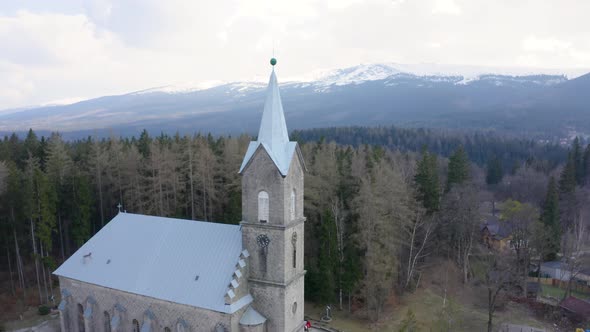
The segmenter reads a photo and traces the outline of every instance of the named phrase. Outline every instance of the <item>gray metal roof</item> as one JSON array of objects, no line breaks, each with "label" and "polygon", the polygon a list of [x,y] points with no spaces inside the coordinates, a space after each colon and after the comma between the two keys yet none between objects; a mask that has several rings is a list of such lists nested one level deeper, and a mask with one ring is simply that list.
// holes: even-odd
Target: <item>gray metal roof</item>
[{"label": "gray metal roof", "polygon": [[560,269],[567,269],[567,267],[563,262],[559,261],[550,261],[546,262],[542,262],[541,266],[549,268]]},{"label": "gray metal roof", "polygon": [[239,322],[240,325],[250,326],[254,326],[259,325],[264,323],[267,319],[254,309],[250,306],[244,313],[241,318]]},{"label": "gray metal roof", "polygon": [[247,295],[232,305],[226,305],[224,297],[231,282],[242,252],[242,235],[240,226],[124,213],[120,213],[105,226],[57,269],[53,274],[81,281],[128,292],[225,313],[232,313],[253,301],[252,297]]},{"label": "gray metal roof", "polygon": [[246,153],[239,171],[241,173],[248,164],[253,155],[259,147],[263,147],[267,152],[283,176],[287,175],[291,161],[295,153],[297,144],[298,143],[289,141],[288,133],[277,80],[275,73],[273,68],[268,85],[266,98],[257,141],[251,142]]}]

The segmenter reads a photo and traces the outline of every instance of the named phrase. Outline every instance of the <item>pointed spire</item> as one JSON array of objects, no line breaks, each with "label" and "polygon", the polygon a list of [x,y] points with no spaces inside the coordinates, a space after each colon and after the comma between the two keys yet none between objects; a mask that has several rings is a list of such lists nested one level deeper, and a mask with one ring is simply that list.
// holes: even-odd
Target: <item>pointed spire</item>
[{"label": "pointed spire", "polygon": [[276,152],[283,150],[285,145],[289,140],[287,128],[278,85],[277,79],[273,68],[267,89],[267,94],[259,132],[258,137],[258,142],[263,143],[270,147],[270,149]]},{"label": "pointed spire", "polygon": [[264,148],[283,176],[287,175],[292,158],[296,152],[297,142],[290,142],[289,139],[279,88],[274,68],[277,62],[273,57],[270,62],[273,67],[266,93],[266,98],[260,127],[257,140],[250,143],[239,172],[242,173],[256,151],[260,147]]}]

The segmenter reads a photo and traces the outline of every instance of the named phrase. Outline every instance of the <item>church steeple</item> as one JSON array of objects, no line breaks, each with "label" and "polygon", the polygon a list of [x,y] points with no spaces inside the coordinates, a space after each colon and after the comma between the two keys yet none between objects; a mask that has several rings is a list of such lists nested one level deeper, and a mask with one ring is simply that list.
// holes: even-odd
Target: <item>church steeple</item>
[{"label": "church steeple", "polygon": [[250,143],[240,169],[239,173],[243,173],[257,149],[262,146],[269,155],[283,176],[287,175],[293,157],[296,151],[296,142],[289,141],[288,133],[279,88],[277,78],[274,69],[276,63],[276,59],[272,58],[270,63],[273,67],[266,92],[266,98],[257,140]]},{"label": "church steeple", "polygon": [[267,144],[273,152],[284,150],[285,146],[289,141],[288,133],[278,84],[275,72],[273,67],[267,89],[267,94],[265,104],[258,136],[258,142]]},{"label": "church steeple", "polygon": [[[240,170],[242,177],[242,244],[250,252],[248,285],[254,301],[251,307],[268,319],[265,332],[295,332],[303,330],[304,308],[304,266],[303,261],[304,243],[304,177],[305,167],[301,153],[296,143],[289,140],[277,79],[273,68],[270,78],[258,138],[250,143]],[[271,59],[271,65],[275,65],[277,60]]]}]

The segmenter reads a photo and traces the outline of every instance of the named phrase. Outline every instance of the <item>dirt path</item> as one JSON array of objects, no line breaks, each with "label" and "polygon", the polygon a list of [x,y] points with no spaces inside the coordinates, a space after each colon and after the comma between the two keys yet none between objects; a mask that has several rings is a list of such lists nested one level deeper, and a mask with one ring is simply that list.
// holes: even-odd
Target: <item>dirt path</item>
[{"label": "dirt path", "polygon": [[59,318],[52,318],[32,327],[24,328],[13,330],[8,329],[8,331],[21,332],[60,332],[60,327]]}]

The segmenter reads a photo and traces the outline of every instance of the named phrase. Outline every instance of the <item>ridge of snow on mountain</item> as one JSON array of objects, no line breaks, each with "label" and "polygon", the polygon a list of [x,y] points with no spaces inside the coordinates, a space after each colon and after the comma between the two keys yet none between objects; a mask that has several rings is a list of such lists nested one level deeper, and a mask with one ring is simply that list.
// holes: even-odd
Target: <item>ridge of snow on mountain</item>
[{"label": "ridge of snow on mountain", "polygon": [[[328,91],[330,86],[342,86],[352,84],[356,85],[372,81],[386,80],[385,85],[397,85],[390,80],[398,78],[412,78],[425,81],[436,82],[452,82],[456,84],[469,84],[484,79],[488,81],[495,79],[497,85],[501,85],[503,81],[522,82],[527,81],[534,84],[547,85],[553,85],[583,75],[585,71],[577,69],[568,70],[509,67],[508,68],[433,64],[413,64],[379,63],[375,64],[365,64],[344,68],[328,70],[319,70],[300,76],[288,77],[279,85],[286,86],[304,87],[315,86],[318,93]],[[216,81],[208,81],[197,83],[189,83],[161,86],[131,93],[134,94],[159,93],[179,94],[196,92],[224,86],[228,87],[230,91],[244,92],[264,88],[266,83],[262,76],[251,80],[234,82]],[[542,76],[561,76],[561,78],[550,78]]]}]

